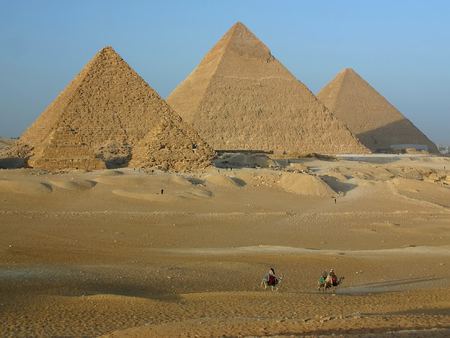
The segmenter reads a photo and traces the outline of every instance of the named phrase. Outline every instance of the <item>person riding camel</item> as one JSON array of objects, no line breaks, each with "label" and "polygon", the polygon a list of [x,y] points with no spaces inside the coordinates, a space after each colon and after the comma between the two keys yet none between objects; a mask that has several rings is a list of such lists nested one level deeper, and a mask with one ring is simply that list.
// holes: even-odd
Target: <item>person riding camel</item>
[{"label": "person riding camel", "polygon": [[328,277],[330,281],[333,286],[337,286],[338,284],[338,279],[336,273],[335,273],[333,268],[331,268],[329,274],[328,272]]},{"label": "person riding camel", "polygon": [[267,284],[270,286],[275,286],[277,285],[279,281],[275,274],[275,272],[273,268],[270,268],[269,272],[268,273]]},{"label": "person riding camel", "polygon": [[319,285],[321,285],[325,284],[326,279],[328,275],[327,271],[323,271],[319,279]]},{"label": "person riding camel", "polygon": [[274,268],[270,268],[268,273],[264,276],[262,283],[265,287],[267,286],[276,287],[279,282],[279,278],[276,276]]}]

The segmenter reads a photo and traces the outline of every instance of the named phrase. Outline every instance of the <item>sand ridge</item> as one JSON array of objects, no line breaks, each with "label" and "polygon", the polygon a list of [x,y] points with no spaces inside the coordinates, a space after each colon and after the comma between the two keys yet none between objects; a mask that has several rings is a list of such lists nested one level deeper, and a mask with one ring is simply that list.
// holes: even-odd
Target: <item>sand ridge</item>
[{"label": "sand ridge", "polygon": [[[447,158],[416,156],[403,157],[357,156],[343,159],[297,158],[271,158],[272,168],[249,168],[239,164],[236,168],[209,168],[203,171],[178,174],[156,170],[135,170],[128,168],[87,172],[81,171],[54,173],[34,169],[0,170],[0,182],[14,182],[0,187],[0,336],[196,336],[352,335],[371,333],[389,337],[390,331],[417,330],[418,334],[447,334],[449,326],[450,205],[450,189],[446,179],[449,174]],[[318,274],[332,267],[346,279],[336,295],[319,293],[316,288]],[[284,277],[279,292],[265,291],[259,287],[261,279],[271,265]],[[285,177],[299,178],[298,193],[290,192],[279,183]],[[313,194],[308,179],[336,193],[336,202],[327,194]],[[21,191],[28,185],[31,192]]]},{"label": "sand ridge", "polygon": [[287,191],[299,194],[318,196],[325,197],[331,197],[337,194],[331,188],[318,177],[306,174],[298,173],[286,173],[282,175],[279,183],[281,187]]}]

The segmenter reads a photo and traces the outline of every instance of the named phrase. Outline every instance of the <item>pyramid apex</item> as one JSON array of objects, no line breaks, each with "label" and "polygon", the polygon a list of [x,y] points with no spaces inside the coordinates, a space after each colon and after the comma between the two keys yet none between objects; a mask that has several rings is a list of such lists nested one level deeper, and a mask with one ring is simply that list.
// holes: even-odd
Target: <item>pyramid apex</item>
[{"label": "pyramid apex", "polygon": [[119,55],[112,46],[106,46],[102,48],[98,53],[99,54],[106,54],[115,55]]},{"label": "pyramid apex", "polygon": [[241,21],[237,21],[232,27],[232,28],[239,29],[248,29],[245,24],[244,25]]},{"label": "pyramid apex", "polygon": [[111,46],[108,45],[99,50],[96,54],[93,59],[104,58],[108,59],[109,58],[122,59],[122,58],[118,52]]},{"label": "pyramid apex", "polygon": [[121,57],[119,53],[116,52],[112,46],[106,46],[102,48],[102,49],[98,51],[87,66],[85,66],[89,68],[89,65],[98,64],[98,62],[106,62],[104,61],[118,63],[124,62],[123,58]]},{"label": "pyramid apex", "polygon": [[352,68],[349,67],[345,68],[335,76],[335,81],[342,80],[348,78],[350,78],[359,82],[367,82]]},{"label": "pyramid apex", "polygon": [[246,25],[239,21],[238,21],[229,29],[228,34],[239,33],[236,35],[245,35],[249,34],[253,35],[253,34],[249,28]]},{"label": "pyramid apex", "polygon": [[343,74],[357,74],[355,70],[354,69],[350,67],[347,67],[345,68],[341,71]]}]

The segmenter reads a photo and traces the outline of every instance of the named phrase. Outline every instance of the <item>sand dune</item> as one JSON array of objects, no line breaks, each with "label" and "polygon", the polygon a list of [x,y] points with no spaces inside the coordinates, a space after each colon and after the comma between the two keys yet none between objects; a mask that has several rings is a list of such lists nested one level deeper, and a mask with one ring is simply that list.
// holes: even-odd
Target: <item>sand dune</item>
[{"label": "sand dune", "polygon": [[178,195],[185,198],[209,198],[213,196],[213,193],[210,191],[206,189],[198,188],[194,188],[180,193]]},{"label": "sand dune", "polygon": [[157,186],[158,184],[162,184],[168,186],[186,187],[190,187],[194,184],[185,177],[180,175],[160,174],[156,174],[148,175],[140,172],[128,171],[127,174],[123,174],[104,175],[96,176],[94,180],[97,182],[109,185],[124,187],[144,187]]},{"label": "sand dune", "polygon": [[236,177],[232,177],[224,175],[216,174],[211,174],[205,177],[207,184],[211,184],[217,186],[225,188],[236,188],[240,187],[245,186],[245,182],[242,180]]},{"label": "sand dune", "polygon": [[99,170],[95,172],[95,174],[103,177],[106,176],[114,176],[123,175],[124,173],[123,171],[117,170],[111,170],[105,169],[107,170]]},{"label": "sand dune", "polygon": [[415,200],[422,201],[430,203],[447,208],[450,208],[450,187],[429,182],[400,178],[394,178],[392,182],[397,192],[401,195]]},{"label": "sand dune", "polygon": [[178,175],[174,175],[169,178],[170,185],[171,184],[176,184],[185,187],[190,187],[192,186],[192,182],[188,179],[182,176]]},{"label": "sand dune", "polygon": [[137,175],[136,176],[132,175],[122,175],[118,175],[104,176],[99,176],[94,179],[96,182],[108,185],[118,186],[123,187],[130,186],[134,186],[139,187],[148,185],[149,181],[145,176]]},{"label": "sand dune", "polygon": [[[329,297],[317,295],[275,294],[270,294],[234,292],[224,293],[198,293],[182,296],[183,302],[204,306],[203,310],[197,309],[197,316],[190,316],[191,307],[186,309],[187,313],[178,320],[170,320],[156,324],[141,325],[123,330],[118,330],[107,334],[101,337],[185,337],[196,336],[200,337],[239,336],[274,336],[278,337],[299,336],[327,337],[329,335],[367,337],[361,333],[368,332],[374,333],[371,337],[389,336],[402,337],[400,330],[410,330],[415,331],[419,334],[413,337],[445,337],[449,332],[448,327],[445,323],[445,316],[435,315],[434,321],[427,320],[422,316],[415,315],[407,304],[407,297],[411,300],[425,299],[425,293],[418,297],[405,293],[401,293],[395,296],[395,303],[389,305],[385,303],[388,297],[384,295],[372,295],[366,296],[371,305],[358,305],[355,297],[346,299],[352,304],[342,308],[342,297]],[[321,314],[315,315],[307,310],[312,302],[318,302],[322,304]],[[388,315],[377,314],[375,310],[386,306],[392,309],[392,313]],[[427,331],[431,324],[434,329]],[[226,303],[230,308],[220,305]],[[253,308],[247,312],[247,307]],[[403,313],[397,309],[404,309]]]},{"label": "sand dune", "polygon": [[162,251],[164,252],[188,255],[234,255],[253,254],[257,253],[264,254],[303,254],[326,255],[334,255],[365,256],[372,256],[376,255],[387,256],[394,254],[403,255],[420,255],[445,256],[450,257],[450,246],[442,246],[438,247],[426,246],[411,246],[400,248],[369,250],[345,250],[298,248],[294,247],[280,246],[261,245],[259,246],[238,247],[220,248],[193,248],[167,249]]},{"label": "sand dune", "polygon": [[180,198],[180,196],[168,194],[164,194],[162,195],[158,193],[144,193],[129,191],[118,189],[113,189],[112,193],[119,196],[133,199],[154,202],[172,202]]},{"label": "sand dune", "polygon": [[168,189],[164,190],[162,194],[160,190],[153,189],[153,192],[149,192],[148,189],[135,189],[129,187],[125,189],[116,189],[112,190],[112,193],[118,196],[134,199],[153,202],[173,202],[178,200],[187,199],[196,199],[211,198],[214,194],[210,191],[201,187],[192,187],[191,182],[189,187],[174,189],[173,185]]},{"label": "sand dune", "polygon": [[82,180],[72,179],[68,180],[66,179],[58,180],[54,179],[49,181],[53,187],[54,186],[65,190],[76,191],[82,191],[92,189],[97,183],[97,182],[89,180]]},{"label": "sand dune", "polygon": [[46,182],[42,182],[31,180],[0,180],[0,193],[26,194],[31,194],[36,195],[49,193],[53,190],[50,184]]},{"label": "sand dune", "polygon": [[[275,168],[211,169],[183,175],[154,171],[122,169],[88,172],[76,171],[54,174],[36,170],[0,170],[0,336],[87,336],[138,337],[207,336],[348,335],[371,331],[381,335],[394,330],[418,330],[419,334],[438,333],[433,328],[446,329],[449,323],[450,229],[449,188],[445,182],[449,174],[447,159],[420,157],[384,158],[376,156],[376,162],[370,160],[304,158],[294,159],[301,166],[292,169],[287,158]],[[346,280],[335,296],[317,292],[316,285],[319,273],[332,267]],[[270,266],[284,276],[279,292],[264,291],[259,288],[261,278]],[[330,197],[339,192],[336,203]]]},{"label": "sand dune", "polygon": [[318,177],[306,174],[296,173],[283,173],[280,179],[279,184],[282,188],[289,192],[302,195],[314,196],[327,197],[331,197],[336,194],[331,188]]}]

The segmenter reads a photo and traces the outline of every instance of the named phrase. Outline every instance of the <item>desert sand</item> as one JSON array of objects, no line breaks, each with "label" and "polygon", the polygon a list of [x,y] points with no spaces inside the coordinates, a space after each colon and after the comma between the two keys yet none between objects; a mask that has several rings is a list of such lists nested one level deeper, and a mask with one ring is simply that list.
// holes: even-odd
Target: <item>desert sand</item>
[{"label": "desert sand", "polygon": [[[269,159],[263,155],[227,154],[216,161],[215,167],[187,174],[127,169],[51,173],[35,169],[0,170],[0,337],[59,336],[149,337],[242,336],[326,336],[333,335],[375,337],[394,334],[400,337],[444,337],[450,334],[450,158],[428,156],[343,156],[333,160],[312,158],[294,159]],[[332,268],[346,280],[336,292],[319,293],[315,288],[321,271]],[[260,289],[261,279],[270,266],[284,277],[277,292]]]}]

